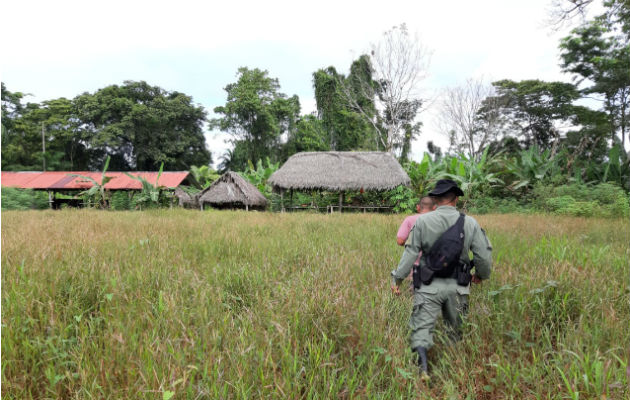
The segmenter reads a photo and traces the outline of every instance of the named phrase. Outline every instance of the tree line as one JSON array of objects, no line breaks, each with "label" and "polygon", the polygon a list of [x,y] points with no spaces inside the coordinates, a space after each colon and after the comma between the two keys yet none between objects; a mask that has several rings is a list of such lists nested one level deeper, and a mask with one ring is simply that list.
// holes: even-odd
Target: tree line
[{"label": "tree line", "polygon": [[[352,62],[346,74],[331,66],[312,72],[312,82],[316,103],[315,113],[302,115],[298,96],[283,93],[279,81],[263,69],[242,67],[238,70],[235,81],[225,87],[226,103],[213,109],[216,117],[209,119],[207,111],[187,95],[141,82],[128,81],[69,99],[62,98],[36,103],[27,102],[25,93],[9,91],[2,82],[2,170],[100,170],[109,156],[111,170],[156,170],[162,163],[167,170],[186,170],[211,164],[213,160],[204,138],[204,129],[217,129],[229,134],[232,148],[218,158],[220,170],[246,171],[249,165],[268,159],[273,163],[282,162],[295,153],[303,151],[390,151],[404,164],[409,161],[411,142],[421,135],[422,125],[418,120],[428,103],[421,90],[428,68],[429,52],[407,29],[404,24],[383,33],[382,40]],[[567,177],[580,173],[588,180],[588,169],[608,162],[611,149],[617,148],[621,164],[627,165],[626,140],[630,138],[630,0],[605,0],[603,14],[583,22],[559,43],[560,65],[572,82],[560,82],[499,80],[491,83],[472,78],[461,84],[445,89],[438,104],[442,130],[449,138],[449,148],[441,149],[429,141],[428,148],[435,159],[451,154],[479,161],[485,150],[490,156],[499,155],[515,163],[518,155],[535,148],[553,159],[562,156]],[[558,24],[585,10],[592,1],[564,2],[555,9]]]},{"label": "tree line", "polygon": [[171,170],[189,169],[191,165],[203,165],[211,162],[211,154],[206,145],[203,133],[206,111],[200,106],[194,104],[191,97],[179,92],[170,92],[143,82],[128,81],[121,85],[112,85],[91,93],[84,93],[72,99],[61,98],[37,103],[28,102],[24,105],[25,94],[20,92],[10,92],[2,82],[2,170],[101,170],[107,157],[111,158],[110,166],[111,170],[157,170],[162,162]]}]

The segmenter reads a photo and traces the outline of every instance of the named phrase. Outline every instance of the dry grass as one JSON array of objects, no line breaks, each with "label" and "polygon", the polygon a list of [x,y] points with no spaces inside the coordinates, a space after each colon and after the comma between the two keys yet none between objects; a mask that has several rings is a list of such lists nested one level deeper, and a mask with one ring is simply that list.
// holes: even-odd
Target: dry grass
[{"label": "dry grass", "polygon": [[481,398],[628,398],[628,302],[628,257],[629,230],[627,221],[534,216],[492,215],[478,217],[494,244],[496,269],[490,281],[474,288],[465,339],[455,349],[440,343],[431,352],[433,379],[428,387],[418,381],[406,340],[411,299],[390,297],[388,275],[402,252],[393,241],[400,217],[377,215],[329,215],[191,211],[107,212],[84,211],[2,213],[2,398],[158,398],[171,392],[178,398]]}]

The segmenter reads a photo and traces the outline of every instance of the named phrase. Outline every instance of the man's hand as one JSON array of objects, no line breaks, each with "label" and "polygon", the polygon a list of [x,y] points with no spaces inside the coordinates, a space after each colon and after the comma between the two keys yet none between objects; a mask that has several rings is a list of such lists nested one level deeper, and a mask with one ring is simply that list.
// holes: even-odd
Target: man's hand
[{"label": "man's hand", "polygon": [[397,296],[399,296],[401,293],[399,287],[395,285],[392,285],[391,288],[393,294]]},{"label": "man's hand", "polygon": [[480,284],[482,282],[482,278],[481,280],[477,275],[473,275],[472,278],[471,282],[474,284]]}]

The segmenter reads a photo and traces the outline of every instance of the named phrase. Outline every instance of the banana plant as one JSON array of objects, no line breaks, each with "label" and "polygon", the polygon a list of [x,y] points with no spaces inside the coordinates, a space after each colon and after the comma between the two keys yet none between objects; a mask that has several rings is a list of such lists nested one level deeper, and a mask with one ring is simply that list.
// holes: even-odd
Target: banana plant
[{"label": "banana plant", "polygon": [[267,156],[266,161],[266,166],[264,166],[262,160],[258,160],[255,168],[253,163],[248,159],[248,170],[240,175],[242,176],[259,189],[259,191],[267,196],[271,194],[271,189],[266,183],[271,176],[279,167],[279,162],[275,163],[270,162],[270,160]]},{"label": "banana plant", "polygon": [[161,195],[165,191],[166,187],[158,185],[158,183],[163,171],[164,163],[162,163],[159,170],[156,180],[155,184],[150,183],[144,178],[140,176],[134,176],[126,172],[124,173],[129,177],[142,183],[142,189],[140,193],[136,198],[136,202],[141,208],[143,205],[147,206],[152,205],[159,206],[160,202]]},{"label": "banana plant", "polygon": [[478,197],[486,190],[492,187],[504,184],[496,172],[490,172],[492,166],[496,163],[496,159],[488,156],[488,148],[486,148],[477,162],[474,157],[461,154],[459,156],[450,158],[448,162],[447,172],[443,175],[455,181],[465,194],[464,199],[464,208],[466,208],[467,203],[471,198]]},{"label": "banana plant", "polygon": [[208,187],[216,180],[221,176],[213,169],[206,165],[200,167],[192,166],[190,170],[192,180],[197,188],[202,190]]},{"label": "banana plant", "polygon": [[84,183],[89,182],[93,185],[88,189],[81,192],[76,196],[81,197],[85,197],[98,208],[104,209],[109,208],[109,192],[105,188],[106,184],[114,178],[106,176],[106,172],[110,162],[110,158],[108,155],[103,169],[100,182],[98,182],[91,177],[78,174],[67,174],[70,176],[81,178],[80,182]]},{"label": "banana plant", "polygon": [[419,162],[412,161],[406,165],[406,171],[411,181],[413,190],[419,195],[425,195],[437,180],[444,178],[446,171],[446,164],[442,161],[434,161],[429,154],[425,152],[422,160]]},{"label": "banana plant", "polygon": [[530,187],[535,183],[550,178],[560,172],[560,168],[557,162],[557,158],[552,157],[550,150],[541,151],[536,145],[530,148],[522,151],[518,156],[511,160],[506,160],[505,165],[508,173],[516,179],[507,187],[512,190],[517,190],[521,188]]},{"label": "banana plant", "polygon": [[630,164],[628,160],[624,160],[624,155],[619,144],[615,144],[609,151],[608,156],[608,161],[605,165],[603,177],[601,181],[603,182],[607,182],[611,181],[619,184],[623,187],[628,185],[628,178],[630,175]]}]

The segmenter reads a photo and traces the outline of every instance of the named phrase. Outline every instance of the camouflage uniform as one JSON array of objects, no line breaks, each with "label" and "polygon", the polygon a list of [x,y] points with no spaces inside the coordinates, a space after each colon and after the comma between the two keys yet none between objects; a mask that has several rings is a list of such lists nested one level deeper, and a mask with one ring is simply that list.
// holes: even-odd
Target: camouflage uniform
[{"label": "camouflage uniform", "polygon": [[[433,344],[433,332],[436,320],[441,313],[450,327],[449,334],[455,340],[459,339],[462,317],[466,314],[468,307],[468,296],[470,292],[470,286],[459,286],[454,278],[439,278],[435,277],[431,283],[414,290],[413,303],[413,310],[409,326],[411,330],[410,343],[412,350],[419,346],[429,349]],[[420,259],[420,269],[426,265],[426,255],[435,241],[450,227],[455,224],[460,214],[454,206],[439,206],[435,211],[419,216],[406,243],[404,252],[397,269],[391,274],[397,286],[408,276],[420,251],[424,252]],[[464,225],[464,247],[459,261],[470,263],[469,250],[474,254],[475,275],[482,280],[490,277],[492,260],[491,255],[492,247],[484,232],[474,218],[466,215]]]}]

